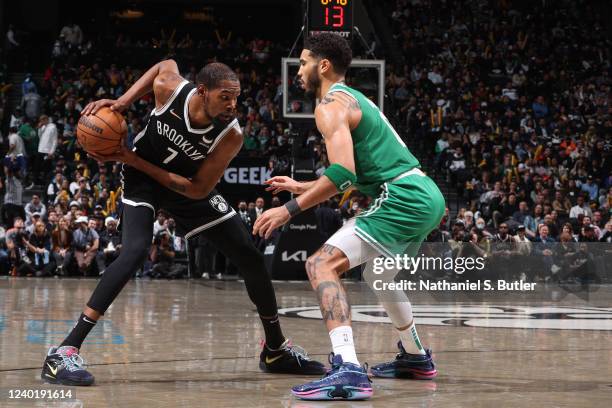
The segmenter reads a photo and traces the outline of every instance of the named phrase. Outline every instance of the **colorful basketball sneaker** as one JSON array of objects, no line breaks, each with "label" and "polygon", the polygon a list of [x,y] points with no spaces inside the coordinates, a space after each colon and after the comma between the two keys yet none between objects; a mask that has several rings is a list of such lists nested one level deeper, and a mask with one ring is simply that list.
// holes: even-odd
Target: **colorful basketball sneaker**
[{"label": "colorful basketball sneaker", "polygon": [[52,347],[49,349],[41,374],[41,379],[49,383],[76,386],[87,386],[93,384],[94,378],[92,374],[85,370],[85,361],[79,356],[77,348],[70,346],[63,346],[58,348]]},{"label": "colorful basketball sneaker", "polygon": [[324,374],[327,370],[323,364],[310,358],[307,354],[304,349],[296,345],[292,345],[291,341],[286,339],[279,349],[271,350],[264,342],[260,358],[260,369],[266,372],[273,373],[295,374],[308,375],[319,375]]},{"label": "colorful basketball sneaker", "polygon": [[327,372],[322,379],[301,385],[292,388],[292,392],[296,397],[306,400],[363,400],[368,399],[372,396],[373,392],[370,381],[367,374],[367,369],[351,363],[344,363],[341,355],[335,355],[331,352],[330,356],[331,370]]},{"label": "colorful basketball sneaker", "polygon": [[400,340],[397,345],[400,351],[396,356],[395,360],[386,363],[382,363],[370,368],[371,374],[377,377],[388,378],[406,378],[424,380],[431,380],[437,376],[437,371],[431,355],[431,349],[426,349],[426,355],[412,354],[406,352]]}]

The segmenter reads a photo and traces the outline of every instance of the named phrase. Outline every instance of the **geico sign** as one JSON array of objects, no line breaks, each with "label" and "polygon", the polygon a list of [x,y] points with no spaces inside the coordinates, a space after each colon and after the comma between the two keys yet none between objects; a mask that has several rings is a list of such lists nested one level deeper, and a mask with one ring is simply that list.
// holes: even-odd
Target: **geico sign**
[{"label": "geico sign", "polygon": [[290,255],[288,251],[283,251],[282,254],[282,261],[306,262],[308,256],[307,255],[307,251],[305,250],[301,250],[291,253]]},{"label": "geico sign", "polygon": [[261,185],[265,183],[263,182],[271,177],[272,170],[270,170],[265,167],[230,167],[225,170],[224,175],[224,181],[231,184],[244,184]]}]

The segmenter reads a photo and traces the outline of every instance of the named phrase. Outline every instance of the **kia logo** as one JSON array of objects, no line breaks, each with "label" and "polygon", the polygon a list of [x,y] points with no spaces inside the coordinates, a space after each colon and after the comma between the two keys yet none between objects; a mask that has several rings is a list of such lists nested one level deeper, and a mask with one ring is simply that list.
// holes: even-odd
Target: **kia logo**
[{"label": "kia logo", "polygon": [[307,262],[306,261],[308,256],[307,255],[307,251],[305,250],[301,250],[295,252],[290,255],[289,255],[288,251],[283,251],[282,254],[282,261]]}]

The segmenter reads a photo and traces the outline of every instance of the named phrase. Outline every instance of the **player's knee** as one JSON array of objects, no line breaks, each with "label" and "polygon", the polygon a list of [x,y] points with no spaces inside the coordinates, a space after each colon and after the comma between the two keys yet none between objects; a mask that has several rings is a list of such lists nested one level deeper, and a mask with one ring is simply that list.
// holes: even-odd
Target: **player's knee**
[{"label": "player's knee", "polygon": [[315,272],[314,274],[315,268],[315,261],[313,256],[311,256],[307,258],[305,265],[306,272],[309,279],[312,282],[315,277]]},{"label": "player's knee", "polygon": [[239,267],[253,268],[264,264],[263,254],[258,250],[248,236],[247,239],[238,239],[234,246],[231,249],[231,253],[227,254],[234,264]]},{"label": "player's knee", "polygon": [[327,275],[340,275],[345,272],[345,268],[343,268],[342,262],[332,257],[321,257],[319,253],[316,253],[307,258],[305,266],[308,277],[311,282],[320,280]]},{"label": "player's knee", "polygon": [[149,245],[144,241],[139,242],[135,241],[130,245],[124,247],[119,257],[127,261],[133,267],[138,267],[147,257],[149,253]]}]

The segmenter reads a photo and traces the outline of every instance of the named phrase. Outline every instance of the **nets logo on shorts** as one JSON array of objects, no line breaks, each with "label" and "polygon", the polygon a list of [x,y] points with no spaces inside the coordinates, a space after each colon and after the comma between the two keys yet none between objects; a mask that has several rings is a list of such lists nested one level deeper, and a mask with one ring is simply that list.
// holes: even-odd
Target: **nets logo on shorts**
[{"label": "nets logo on shorts", "polygon": [[227,212],[229,207],[227,203],[224,198],[220,195],[214,195],[209,201],[212,207],[216,210],[222,213],[223,213]]}]

